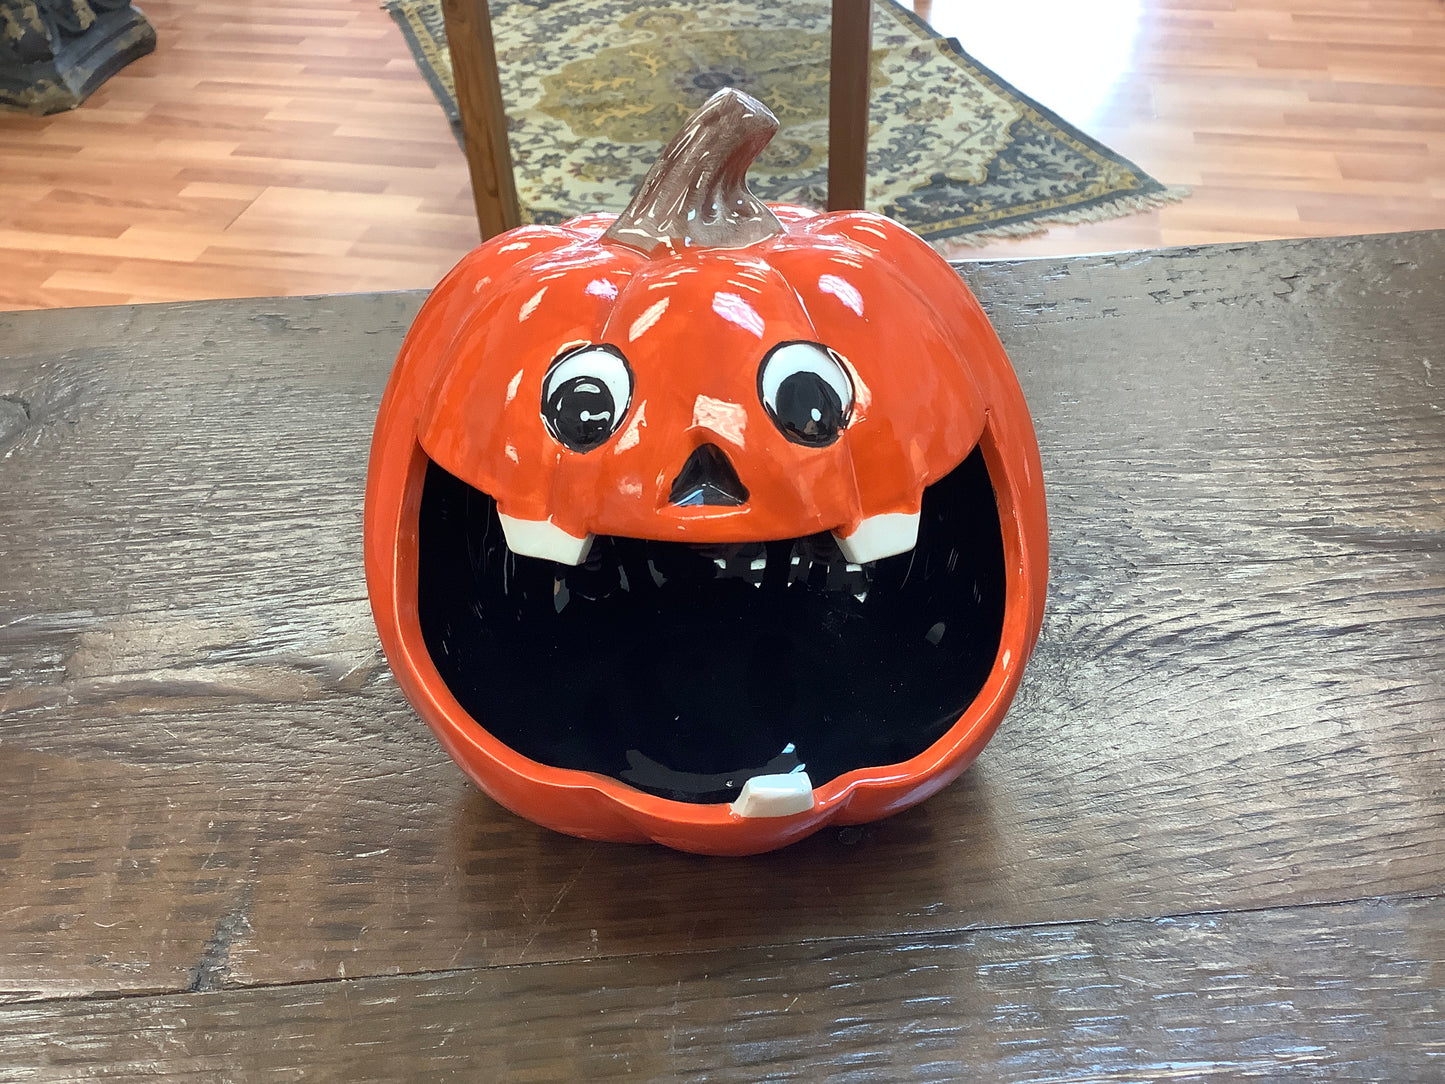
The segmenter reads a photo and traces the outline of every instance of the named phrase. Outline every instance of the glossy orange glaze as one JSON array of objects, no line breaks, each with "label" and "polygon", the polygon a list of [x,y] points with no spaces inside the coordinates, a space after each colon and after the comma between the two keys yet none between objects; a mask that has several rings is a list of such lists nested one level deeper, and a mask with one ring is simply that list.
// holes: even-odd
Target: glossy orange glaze
[{"label": "glossy orange glaze", "polygon": [[[468,255],[432,293],[407,336],[380,409],[370,462],[365,521],[367,580],[383,645],[401,686],[449,753],[485,791],[512,810],[559,831],[597,839],[649,840],[704,853],[750,854],[789,843],[827,824],[868,821],[915,803],[950,782],[975,758],[1005,713],[1041,625],[1047,568],[1047,529],[1038,451],[1026,406],[1001,345],[976,300],[945,260],[903,227],[865,211],[828,214],[780,205],[783,234],[748,247],[644,254],[598,238],[613,216],[591,215],[557,227],[525,227],[492,239]],[[765,541],[834,530],[847,535],[868,515],[917,511],[923,488],[950,471],[981,445],[998,500],[1008,577],[1002,641],[992,674],[964,716],[925,753],[907,762],[850,772],[816,789],[813,810],[783,818],[738,818],[727,805],[699,805],[653,797],[608,777],[537,764],[498,742],[457,704],[429,659],[417,620],[417,512],[427,459],[496,499],[502,513],[520,519],[548,519],[569,533],[702,542]],[[822,449],[791,443],[772,424],[757,397],[758,363],[776,343],[817,341],[835,350],[849,370],[857,394],[851,422],[836,442]],[[549,435],[541,417],[542,378],[557,355],[587,343],[609,344],[627,357],[636,384],[622,424],[603,445],[583,454],[565,448]],[[670,485],[690,453],[704,442],[722,447],[751,495],[742,506],[677,507],[668,501]]]}]

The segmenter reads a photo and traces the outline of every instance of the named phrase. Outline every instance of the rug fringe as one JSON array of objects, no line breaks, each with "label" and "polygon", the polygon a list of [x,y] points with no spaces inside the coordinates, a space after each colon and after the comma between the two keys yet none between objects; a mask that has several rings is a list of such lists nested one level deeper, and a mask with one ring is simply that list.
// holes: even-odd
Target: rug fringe
[{"label": "rug fringe", "polygon": [[1042,236],[1053,226],[1069,225],[1108,220],[1159,208],[1182,201],[1192,193],[1187,186],[1170,185],[1159,191],[1149,193],[1124,195],[1086,208],[1049,214],[1029,221],[991,227],[981,230],[934,240],[932,244],[947,256],[950,250],[982,247],[994,241]]}]

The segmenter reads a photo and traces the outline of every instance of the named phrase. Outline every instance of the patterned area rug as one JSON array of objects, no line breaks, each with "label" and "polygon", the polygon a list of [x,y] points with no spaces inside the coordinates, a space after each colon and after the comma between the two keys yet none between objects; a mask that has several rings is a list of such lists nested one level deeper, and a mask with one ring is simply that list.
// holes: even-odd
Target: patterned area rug
[{"label": "patterned area rug", "polygon": [[[490,0],[519,197],[526,222],[554,223],[589,210],[622,210],[653,158],[690,112],[721,86],[734,85],[769,104],[783,127],[748,175],[752,189],[764,198],[822,207],[825,199],[831,3],[826,0],[712,0],[704,5],[645,6],[633,0]],[[1151,208],[1183,196],[1018,92],[892,0],[875,0],[867,206],[899,220],[931,241],[973,242],[1042,232],[1048,224],[1101,220]],[[450,62],[438,0],[385,0],[445,110],[457,121]]]}]

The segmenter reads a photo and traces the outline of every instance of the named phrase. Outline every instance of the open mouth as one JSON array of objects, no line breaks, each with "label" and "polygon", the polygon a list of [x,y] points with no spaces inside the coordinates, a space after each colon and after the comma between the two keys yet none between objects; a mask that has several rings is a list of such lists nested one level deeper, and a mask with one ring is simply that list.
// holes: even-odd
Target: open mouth
[{"label": "open mouth", "polygon": [[830,534],[745,544],[697,545],[598,536],[583,564],[573,567],[510,552],[493,499],[429,462],[419,512],[418,603],[420,629],[432,662],[453,696],[472,719],[516,752],[545,765],[600,774],[663,798],[692,803],[735,802],[749,780],[800,775],[814,788],[850,771],[906,761],[934,745],[971,705],[995,663],[1004,622],[1005,570],[999,514],[982,454],[978,450],[924,493],[917,544],[908,552],[862,565],[848,563]]}]

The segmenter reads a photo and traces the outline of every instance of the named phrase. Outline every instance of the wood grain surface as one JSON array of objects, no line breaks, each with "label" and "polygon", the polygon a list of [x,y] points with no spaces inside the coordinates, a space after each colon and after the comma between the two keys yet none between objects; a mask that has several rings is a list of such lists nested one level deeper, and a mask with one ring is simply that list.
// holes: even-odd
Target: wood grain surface
[{"label": "wood grain surface", "polygon": [[1445,233],[1252,244],[974,266],[965,269],[1009,348],[1038,425],[1049,491],[1053,566],[1045,633],[1008,720],[972,770],[932,801],[881,824],[826,833],[774,855],[728,861],[562,838],[514,818],[466,785],[401,698],[378,651],[363,590],[360,498],[371,420],[417,292],[0,314],[0,1001],[0,1076],[39,1080],[95,1072],[262,1075],[309,1066],[335,1078],[486,1070],[515,1079],[639,1074],[949,1079],[965,1064],[994,1079],[1232,1076],[1281,1070],[1320,1078],[1426,1079],[1442,1055],[1445,653]]},{"label": "wood grain surface", "polygon": [[330,1078],[563,1080],[640,1079],[912,1081],[1173,1079],[1435,1080],[1445,1048],[1439,973],[1445,929],[1436,903],[1408,899],[1157,920],[978,930],[931,936],[832,940],[801,945],[583,960],[546,967],[475,969],[197,994],[56,1003],[10,1009],[0,1041],[0,1071],[32,1065],[38,1048],[49,1054],[45,1068],[23,1079],[50,1080],[89,1070],[103,1051],[107,1077],[207,1079],[247,1076],[287,1079],[302,1073]]}]

